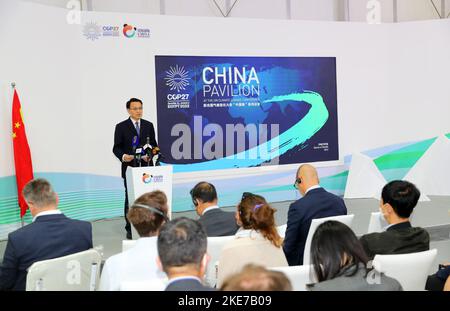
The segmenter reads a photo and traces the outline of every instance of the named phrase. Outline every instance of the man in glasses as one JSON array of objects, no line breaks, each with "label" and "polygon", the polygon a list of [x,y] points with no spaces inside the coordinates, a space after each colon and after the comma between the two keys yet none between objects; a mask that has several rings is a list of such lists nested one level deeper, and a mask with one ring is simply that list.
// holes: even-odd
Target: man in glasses
[{"label": "man in glasses", "polygon": [[200,216],[199,221],[204,227],[208,237],[212,237],[234,235],[238,229],[234,212],[225,212],[219,208],[217,194],[215,186],[207,182],[199,182],[190,192],[191,196],[196,212]]},{"label": "man in glasses", "polygon": [[[114,139],[113,153],[121,162],[121,175],[124,181],[125,191],[125,195],[124,214],[126,222],[126,226],[125,226],[127,239],[131,239],[131,227],[127,218],[128,206],[128,200],[125,170],[130,166],[139,166],[139,163],[136,163],[134,154],[136,149],[145,145],[148,140],[153,149],[157,144],[155,137],[155,133],[153,124],[146,120],[142,119],[143,109],[143,104],[141,100],[136,98],[131,98],[126,104],[126,108],[129,115],[129,118],[117,124],[115,128]],[[141,166],[154,165],[148,156],[144,155],[141,159]]]},{"label": "man in glasses", "polygon": [[290,205],[288,213],[287,224],[283,249],[287,260],[290,266],[303,264],[303,257],[305,245],[312,219],[343,215],[347,215],[347,210],[343,199],[335,195],[328,192],[319,185],[319,178],[316,170],[312,165],[304,164],[299,167],[297,171],[294,186],[300,193],[302,197]]}]

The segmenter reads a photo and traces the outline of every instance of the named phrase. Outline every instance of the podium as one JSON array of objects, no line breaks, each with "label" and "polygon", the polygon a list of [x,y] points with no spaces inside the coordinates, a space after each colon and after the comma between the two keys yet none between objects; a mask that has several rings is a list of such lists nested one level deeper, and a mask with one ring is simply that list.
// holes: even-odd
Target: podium
[{"label": "podium", "polygon": [[[135,200],[142,194],[156,190],[162,191],[166,194],[168,202],[168,216],[171,220],[172,187],[173,171],[172,166],[166,166],[128,167],[126,173],[129,207],[131,207]],[[139,238],[139,236],[133,225],[131,225],[132,231],[132,236],[134,240]]]}]

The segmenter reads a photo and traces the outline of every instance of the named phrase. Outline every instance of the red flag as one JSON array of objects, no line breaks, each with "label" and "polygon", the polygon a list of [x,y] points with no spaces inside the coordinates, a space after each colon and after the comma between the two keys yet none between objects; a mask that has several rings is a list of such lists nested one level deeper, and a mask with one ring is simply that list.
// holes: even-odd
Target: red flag
[{"label": "red flag", "polygon": [[33,173],[31,155],[26,135],[22,114],[21,106],[17,92],[14,90],[13,106],[12,111],[12,134],[14,150],[15,169],[16,175],[18,198],[20,209],[20,217],[22,218],[25,214],[28,208],[22,194],[22,190],[29,181],[33,179]]}]

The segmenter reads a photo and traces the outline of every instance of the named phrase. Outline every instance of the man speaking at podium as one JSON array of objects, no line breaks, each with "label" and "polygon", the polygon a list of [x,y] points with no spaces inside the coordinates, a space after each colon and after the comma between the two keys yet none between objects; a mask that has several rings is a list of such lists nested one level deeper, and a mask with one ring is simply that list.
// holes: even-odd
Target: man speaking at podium
[{"label": "man speaking at podium", "polygon": [[124,212],[126,224],[125,228],[127,233],[126,235],[127,239],[131,239],[131,226],[127,218],[128,206],[128,197],[125,172],[128,166],[136,167],[141,166],[153,166],[152,156],[148,156],[148,152],[143,156],[143,145],[151,144],[150,148],[155,148],[157,144],[155,137],[155,133],[153,124],[146,120],[142,119],[143,109],[143,104],[141,100],[136,98],[131,98],[126,104],[127,111],[130,117],[128,119],[117,124],[115,128],[113,152],[116,157],[122,162],[121,175],[124,180],[125,190],[125,197]]}]

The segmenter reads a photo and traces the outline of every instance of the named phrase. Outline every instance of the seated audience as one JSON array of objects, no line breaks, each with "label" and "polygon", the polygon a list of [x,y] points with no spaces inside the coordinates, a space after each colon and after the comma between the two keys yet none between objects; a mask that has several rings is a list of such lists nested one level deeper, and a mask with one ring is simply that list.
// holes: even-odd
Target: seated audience
[{"label": "seated audience", "polygon": [[425,251],[429,249],[430,238],[428,232],[422,228],[416,227],[412,227],[409,219],[420,197],[420,192],[413,184],[407,181],[396,180],[392,181],[385,185],[382,191],[380,205],[380,211],[389,225],[384,232],[363,235],[360,239],[365,250],[370,259],[373,259],[376,254],[401,254]]},{"label": "seated audience", "polygon": [[167,223],[162,226],[157,242],[159,255],[158,262],[160,269],[166,273],[169,279],[166,291],[208,291],[213,289],[203,285],[203,280],[208,260],[206,252],[207,246],[207,236],[201,224],[197,221],[183,217],[181,217]]},{"label": "seated audience", "polygon": [[440,265],[439,270],[434,274],[429,276],[426,283],[425,289],[431,291],[443,291],[446,283],[450,278],[450,263]]},{"label": "seated audience", "polygon": [[220,287],[224,279],[230,275],[240,271],[242,267],[249,263],[258,264],[267,267],[287,266],[286,258],[282,249],[282,240],[277,231],[275,224],[274,214],[276,210],[271,207],[263,197],[249,193],[244,193],[242,200],[237,206],[236,221],[241,228],[236,234],[234,239],[225,245],[219,257],[218,276],[217,286]]},{"label": "seated audience", "polygon": [[142,195],[132,204],[127,215],[129,222],[134,226],[140,237],[132,248],[122,253],[110,257],[106,261],[102,271],[99,289],[114,291],[120,290],[120,285],[124,282],[137,282],[150,281],[156,279],[165,280],[165,275],[159,269],[156,263],[157,251],[157,236],[162,225],[168,220],[167,216],[168,208],[166,195],[161,191],[153,191]]},{"label": "seated audience", "polygon": [[282,272],[269,270],[261,266],[251,264],[247,264],[240,273],[235,274],[227,278],[223,283],[221,289],[223,291],[292,291],[292,286],[288,278]]},{"label": "seated audience", "polygon": [[315,168],[307,163],[299,167],[297,171],[294,186],[300,193],[303,197],[291,204],[288,211],[287,224],[283,249],[289,265],[303,265],[304,250],[312,219],[322,218],[347,214],[347,210],[343,199],[333,194],[328,192],[319,185],[319,180],[317,172]]},{"label": "seated audience", "polygon": [[218,203],[217,193],[214,185],[206,182],[200,182],[190,191],[191,197],[197,213],[200,216],[199,221],[205,229],[208,236],[211,237],[234,235],[238,229],[234,216],[234,212],[225,212],[219,208]]},{"label": "seated audience", "polygon": [[3,264],[0,270],[0,290],[25,290],[26,286],[27,270],[33,263],[40,261],[61,257],[80,252],[85,251],[93,247],[92,238],[92,228],[90,223],[85,221],[73,220],[67,217],[57,208],[58,204],[58,197],[47,180],[43,179],[35,179],[26,184],[22,192],[25,200],[33,217],[33,222],[9,234],[6,248],[3,260]]},{"label": "seated audience", "polygon": [[398,291],[402,290],[400,283],[396,280],[379,273],[374,270],[369,271],[367,268],[368,258],[356,236],[352,230],[344,224],[336,221],[327,221],[320,225],[317,229],[313,237],[311,245],[311,260],[318,282],[307,287],[313,291]]}]

